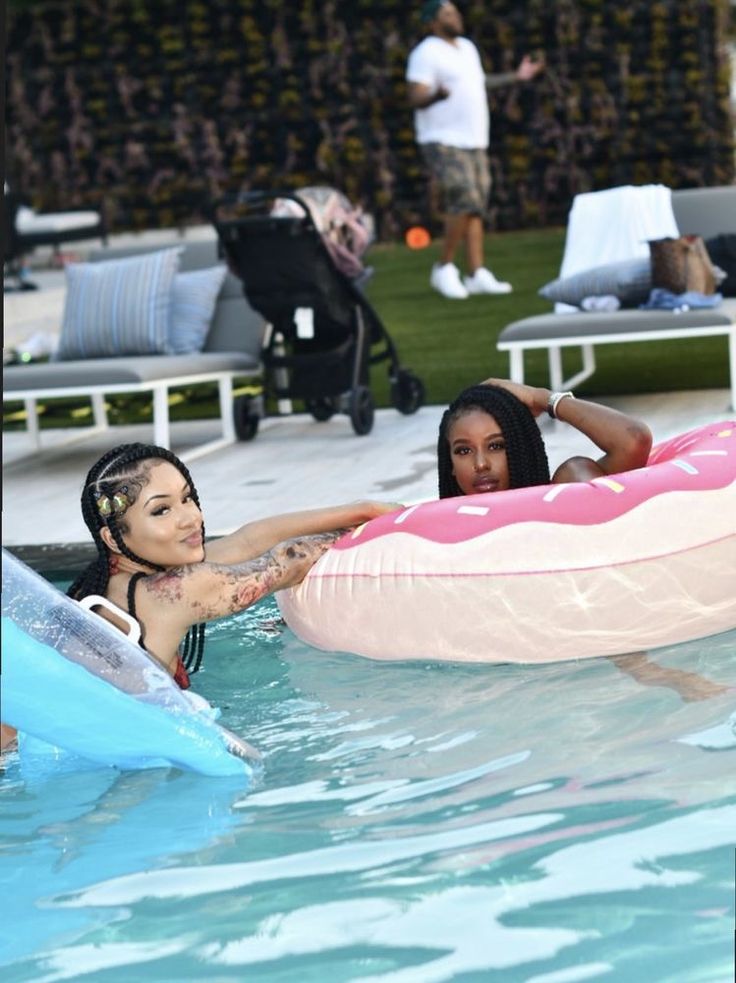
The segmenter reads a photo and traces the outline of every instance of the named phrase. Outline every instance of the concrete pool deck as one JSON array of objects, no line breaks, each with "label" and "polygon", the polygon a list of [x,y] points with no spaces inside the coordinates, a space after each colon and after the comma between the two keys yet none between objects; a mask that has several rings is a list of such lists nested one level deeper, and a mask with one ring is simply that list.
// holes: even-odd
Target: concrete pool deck
[{"label": "concrete pool deck", "polygon": [[[371,434],[356,437],[347,416],[339,415],[322,424],[303,414],[264,420],[254,441],[236,444],[192,461],[190,468],[202,502],[208,535],[221,535],[250,520],[272,514],[367,498],[410,504],[436,497],[435,444],[442,406],[425,406],[412,416],[403,416],[393,409],[378,410]],[[43,453],[28,456],[29,440],[23,432],[3,434],[3,545],[14,548],[91,542],[80,513],[79,497],[85,473],[96,458],[115,443],[152,439],[151,425],[112,427],[108,433],[91,436],[69,447],[54,447],[69,431],[43,431]],[[646,420],[657,442],[706,422],[733,420],[727,389],[606,398],[599,400]],[[544,419],[542,428],[552,468],[573,453],[594,454],[594,445],[570,427]],[[172,450],[181,452],[195,442],[217,436],[217,420],[172,424]]]}]

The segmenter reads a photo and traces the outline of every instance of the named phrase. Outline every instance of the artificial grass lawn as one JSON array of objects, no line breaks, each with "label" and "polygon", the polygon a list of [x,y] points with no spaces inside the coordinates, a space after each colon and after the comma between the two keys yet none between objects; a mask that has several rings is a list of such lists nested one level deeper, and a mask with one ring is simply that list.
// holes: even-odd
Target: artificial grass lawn
[{"label": "artificial grass lawn", "polygon": [[[460,389],[490,375],[508,376],[508,356],[496,351],[496,339],[507,323],[525,316],[549,311],[550,304],[537,295],[538,287],[557,276],[564,244],[564,229],[513,232],[489,237],[486,244],[486,261],[498,278],[512,282],[514,293],[494,296],[474,296],[462,301],[445,299],[429,287],[430,268],[438,258],[439,244],[413,251],[403,246],[378,246],[371,251],[369,261],[376,271],[367,288],[367,295],[378,312],[396,344],[402,364],[416,372],[424,382],[429,403],[448,403]],[[375,387],[377,396],[384,396],[378,383]]]},{"label": "artificial grass lawn", "polygon": [[[510,232],[489,237],[487,241],[487,262],[499,279],[509,280],[515,289],[511,295],[472,297],[463,301],[447,300],[429,288],[429,271],[439,252],[438,243],[414,252],[402,244],[383,244],[373,247],[365,260],[376,269],[366,292],[396,346],[402,366],[411,369],[424,381],[428,403],[444,404],[467,385],[491,375],[505,377],[508,373],[508,356],[495,350],[497,338],[504,326],[515,319],[551,310],[551,305],[536,294],[539,287],[558,275],[563,251],[565,230],[559,228]],[[597,372],[577,390],[580,395],[599,396],[707,388],[728,387],[726,340],[721,338],[599,346],[596,350]],[[189,387],[172,395],[171,420],[178,420],[218,416],[216,392],[213,386]],[[91,421],[91,409],[84,399],[53,401],[40,408],[42,427],[86,425]],[[108,398],[111,424],[151,420],[151,404],[144,394]],[[526,354],[527,382],[548,385],[546,351]],[[370,381],[378,406],[389,406],[386,361],[375,366]],[[20,403],[5,406],[3,429],[23,426],[24,410]],[[565,365],[577,369],[580,358],[576,351],[565,353]]]},{"label": "artificial grass lawn", "polygon": [[[488,376],[508,377],[508,354],[496,351],[497,336],[509,322],[528,316],[552,311],[552,305],[537,294],[538,288],[558,275],[563,252],[565,229],[560,228],[504,233],[487,238],[486,261],[499,279],[511,281],[514,291],[508,295],[471,297],[464,301],[447,300],[429,288],[430,265],[438,258],[439,246],[413,252],[402,246],[377,246],[370,252],[370,262],[377,271],[366,292],[394,339],[403,364],[417,372],[425,382],[428,403],[448,403],[460,389]],[[596,353],[597,371],[576,390],[581,395],[597,396],[728,387],[727,340],[718,338],[597,346]],[[525,354],[526,382],[548,386],[547,353],[542,351]],[[568,376],[581,365],[579,351],[563,353]],[[377,395],[384,395],[378,383],[374,387]]]}]

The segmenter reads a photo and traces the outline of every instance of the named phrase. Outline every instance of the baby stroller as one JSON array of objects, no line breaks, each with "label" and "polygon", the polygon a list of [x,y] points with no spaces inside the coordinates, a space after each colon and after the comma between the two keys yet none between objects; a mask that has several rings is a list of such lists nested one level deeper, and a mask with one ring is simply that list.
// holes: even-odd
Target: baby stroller
[{"label": "baby stroller", "polygon": [[[225,197],[213,205],[213,220],[221,249],[233,273],[241,280],[249,303],[267,322],[261,356],[264,368],[264,394],[258,397],[240,396],[234,400],[235,428],[240,440],[253,439],[264,411],[265,397],[302,400],[316,421],[326,421],[339,411],[348,414],[356,435],[370,433],[374,420],[374,399],[370,387],[370,366],[388,360],[391,400],[399,413],[412,414],[424,403],[424,385],[416,375],[400,366],[396,349],[382,322],[360,288],[367,275],[359,259],[371,238],[367,226],[359,225],[344,195],[337,201],[348,208],[336,208],[333,189],[306,189],[302,192],[243,192]],[[341,227],[335,216],[345,218]]]}]

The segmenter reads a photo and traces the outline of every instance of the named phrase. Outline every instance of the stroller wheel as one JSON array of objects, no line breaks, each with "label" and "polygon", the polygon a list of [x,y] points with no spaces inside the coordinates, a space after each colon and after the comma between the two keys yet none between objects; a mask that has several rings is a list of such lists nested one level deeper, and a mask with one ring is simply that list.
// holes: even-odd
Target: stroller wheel
[{"label": "stroller wheel", "polygon": [[320,422],[324,422],[330,419],[336,413],[336,408],[332,400],[326,397],[307,399],[305,402],[306,408],[316,421]]},{"label": "stroller wheel", "polygon": [[408,415],[415,413],[425,402],[425,390],[423,382],[411,372],[406,370],[399,370],[391,385],[391,399],[396,409],[403,414]]},{"label": "stroller wheel", "polygon": [[369,388],[365,386],[358,386],[350,393],[349,413],[354,431],[358,435],[366,435],[372,430],[374,419],[374,403],[372,394]]},{"label": "stroller wheel", "polygon": [[253,410],[252,401],[248,396],[240,396],[233,399],[233,412],[234,426],[237,438],[241,441],[248,441],[253,439],[256,435],[258,429],[260,418],[259,414]]}]

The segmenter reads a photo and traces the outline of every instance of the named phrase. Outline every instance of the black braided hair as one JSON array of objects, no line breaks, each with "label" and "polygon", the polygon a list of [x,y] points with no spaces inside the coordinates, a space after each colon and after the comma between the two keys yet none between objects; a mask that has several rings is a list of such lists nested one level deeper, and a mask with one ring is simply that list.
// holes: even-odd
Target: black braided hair
[{"label": "black braided hair", "polygon": [[[101,535],[102,528],[107,527],[123,555],[153,571],[162,571],[167,569],[134,553],[125,543],[124,534],[127,530],[124,513],[118,514],[114,511],[103,518],[98,507],[98,497],[103,494],[110,499],[124,490],[130,505],[134,502],[146,481],[144,462],[164,461],[173,465],[188,483],[194,503],[201,509],[198,495],[189,471],[181,460],[168,449],[139,442],[115,447],[102,456],[87,473],[81,497],[82,515],[95,543],[98,555],[69,587],[66,594],[77,600],[94,593],[105,596],[110,578],[109,554]],[[191,627],[184,640],[182,648],[182,661],[188,672],[196,672],[201,664],[204,646],[204,624],[198,624]],[[129,613],[136,618],[134,590],[129,591]]]},{"label": "black braided hair", "polygon": [[445,498],[463,495],[453,473],[448,434],[450,426],[462,415],[476,409],[487,413],[495,419],[505,439],[510,485],[511,489],[550,483],[550,474],[548,460],[543,440],[538,426],[532,413],[518,398],[502,387],[490,385],[476,385],[463,390],[449,406],[444,413],[440,423],[437,451],[438,455],[439,498]]}]

